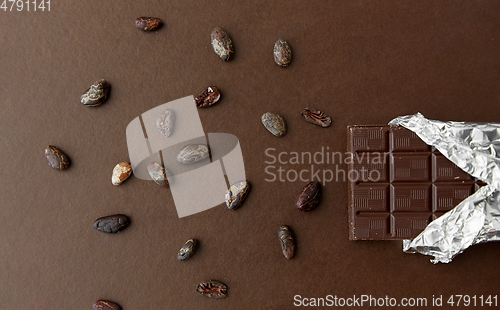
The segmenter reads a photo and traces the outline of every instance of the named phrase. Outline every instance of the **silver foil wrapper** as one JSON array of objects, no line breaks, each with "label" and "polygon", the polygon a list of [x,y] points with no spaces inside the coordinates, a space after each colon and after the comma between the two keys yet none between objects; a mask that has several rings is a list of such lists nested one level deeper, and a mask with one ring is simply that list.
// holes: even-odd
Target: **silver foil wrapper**
[{"label": "silver foil wrapper", "polygon": [[426,143],[433,146],[452,162],[472,176],[487,183],[476,192],[464,200],[453,209],[430,223],[422,233],[412,240],[404,240],[403,245],[404,252],[411,253],[419,253],[433,256],[432,263],[449,263],[456,256],[472,245],[485,242],[500,240],[500,124],[484,124],[461,122],[445,122],[426,119],[422,114],[418,114],[398,117],[392,120],[388,125],[395,126],[402,126],[414,132]]}]

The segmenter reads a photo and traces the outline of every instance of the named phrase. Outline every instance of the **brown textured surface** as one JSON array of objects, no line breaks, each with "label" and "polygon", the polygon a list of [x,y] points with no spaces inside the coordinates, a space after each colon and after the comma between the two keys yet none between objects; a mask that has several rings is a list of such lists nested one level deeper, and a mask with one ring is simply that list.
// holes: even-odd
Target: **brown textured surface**
[{"label": "brown textured surface", "polygon": [[416,134],[402,127],[392,127],[386,126],[348,126],[348,151],[353,154],[353,162],[349,164],[349,170],[354,172],[349,183],[349,236],[351,240],[382,240],[415,238],[431,221],[450,210],[480,187],[482,183],[473,178],[450,161],[438,151],[425,144]]},{"label": "brown textured surface", "polygon": [[[306,182],[267,182],[265,149],[273,146],[278,152],[334,151],[345,152],[347,124],[385,124],[394,117],[419,112],[432,119],[499,122],[500,80],[500,3],[496,1],[249,1],[109,1],[68,0],[52,2],[52,12],[0,12],[0,133],[1,176],[0,181],[0,309],[52,309],[88,308],[97,299],[113,300],[126,309],[292,309],[294,294],[310,297],[330,294],[347,297],[357,295],[431,298],[433,294],[497,294],[499,244],[485,244],[470,248],[448,265],[431,265],[428,257],[401,253],[401,241],[355,242],[348,241],[347,182],[326,182],[321,207],[307,214],[294,209],[295,197]],[[224,94],[219,102],[208,109],[198,109],[205,132],[227,132],[239,138],[252,191],[239,212],[229,212],[223,204],[206,212],[178,219],[170,190],[132,176],[120,186],[113,186],[109,179],[114,164],[128,159],[125,131],[128,122],[153,107],[189,95],[196,95],[208,85],[217,85]],[[79,98],[90,83],[104,77],[113,87],[106,103],[96,108],[84,107]],[[231,62],[222,62],[212,49],[209,33],[217,26],[229,31],[236,49]],[[93,221],[104,214],[129,214],[132,225],[118,234],[102,234],[92,227]],[[227,298],[218,301],[198,296],[195,286],[206,279],[218,279],[231,288]],[[72,167],[62,172],[49,168],[42,151],[50,143],[59,147],[71,157]],[[284,223],[293,228],[297,244],[297,255],[291,260],[284,259],[277,238],[277,227]],[[268,133],[259,118],[269,110],[285,117],[289,132],[279,139]],[[284,37],[293,47],[294,59],[288,68],[279,68],[274,62],[272,52],[277,37]],[[333,125],[326,129],[304,122],[299,112],[311,105],[332,117]],[[139,16],[156,16],[166,23],[158,34],[139,31],[133,21]],[[203,245],[186,263],[177,262],[178,247],[190,238],[198,238]],[[310,164],[276,164],[286,169],[310,169]],[[315,169],[336,169],[331,164],[315,165]]]}]

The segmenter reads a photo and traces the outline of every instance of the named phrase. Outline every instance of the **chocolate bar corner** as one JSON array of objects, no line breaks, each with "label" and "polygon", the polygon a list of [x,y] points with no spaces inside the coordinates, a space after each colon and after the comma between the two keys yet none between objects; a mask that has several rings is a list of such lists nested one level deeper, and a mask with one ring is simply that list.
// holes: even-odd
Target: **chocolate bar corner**
[{"label": "chocolate bar corner", "polygon": [[415,238],[430,222],[452,209],[464,199],[476,191],[483,183],[473,178],[436,150],[425,143],[413,132],[403,127],[386,126],[348,126],[348,152],[352,154],[352,160],[349,164],[348,182],[349,202],[349,240],[398,240]]}]

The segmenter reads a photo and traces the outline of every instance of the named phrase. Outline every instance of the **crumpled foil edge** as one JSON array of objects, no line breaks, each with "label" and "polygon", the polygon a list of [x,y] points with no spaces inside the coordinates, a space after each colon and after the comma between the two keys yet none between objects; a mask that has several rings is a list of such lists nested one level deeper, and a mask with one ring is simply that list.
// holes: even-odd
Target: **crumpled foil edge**
[{"label": "crumpled foil edge", "polygon": [[414,132],[427,144],[433,146],[451,161],[463,170],[486,184],[451,210],[429,224],[422,233],[412,240],[403,240],[403,251],[407,253],[419,253],[432,256],[431,263],[449,263],[456,256],[472,245],[492,241],[500,241],[500,124],[481,124],[462,122],[445,122],[426,119],[422,114],[418,114],[398,117],[389,122],[389,126],[402,126]]}]

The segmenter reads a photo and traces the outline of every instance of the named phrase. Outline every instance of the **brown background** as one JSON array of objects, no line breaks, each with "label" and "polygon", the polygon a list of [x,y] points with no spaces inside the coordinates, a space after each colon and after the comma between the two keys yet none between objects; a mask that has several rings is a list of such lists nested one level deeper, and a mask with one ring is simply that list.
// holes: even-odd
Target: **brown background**
[{"label": "brown background", "polygon": [[[346,182],[326,183],[322,205],[312,213],[294,211],[294,200],[304,182],[267,182],[265,148],[274,147],[277,151],[316,152],[327,146],[332,151],[346,151],[346,126],[354,124],[384,124],[397,116],[421,112],[430,119],[499,122],[500,80],[500,1],[272,1],[224,1],[51,1],[51,12],[0,12],[0,151],[1,159],[0,202],[0,309],[89,309],[96,298],[116,301],[126,309],[291,309],[296,293],[304,297],[324,297],[329,294],[345,298],[363,294],[379,297],[427,297],[456,294],[482,295],[499,294],[498,283],[500,247],[493,243],[471,247],[449,264],[432,265],[427,256],[403,254],[400,242],[348,242]],[[170,191],[133,177],[117,188],[110,183],[113,165],[128,158],[125,131],[127,124],[138,115],[165,102],[202,92],[209,85],[217,85],[224,94],[219,104],[199,112],[205,132],[227,132],[239,137],[252,190],[243,208],[230,213],[223,205],[179,220]],[[211,50],[210,31],[218,25],[231,33],[235,47],[235,59],[225,64]],[[108,102],[97,108],[84,107],[79,101],[80,95],[97,79],[105,78],[113,85]],[[102,234],[91,227],[97,217],[120,212],[131,216],[132,226],[117,235]],[[296,258],[288,261],[282,256],[277,238],[277,226],[288,224],[295,230],[298,247]],[[227,299],[213,300],[200,296],[193,290],[200,281],[217,278],[229,286]],[[69,155],[73,165],[65,172],[51,170],[42,153],[47,144],[55,144]],[[282,139],[273,136],[260,124],[260,116],[267,111],[278,112],[287,120],[289,131]],[[303,122],[299,111],[311,105],[333,116],[333,126],[325,129]],[[273,61],[272,46],[280,36],[289,42],[294,52],[291,67],[281,69]],[[135,28],[134,19],[139,16],[157,16],[165,21],[165,27],[156,33],[145,33]],[[200,251],[189,261],[177,262],[176,253],[185,240],[195,237],[201,241]],[[287,165],[283,169],[310,169],[309,165]],[[333,165],[319,165],[318,169],[334,169]]]}]

